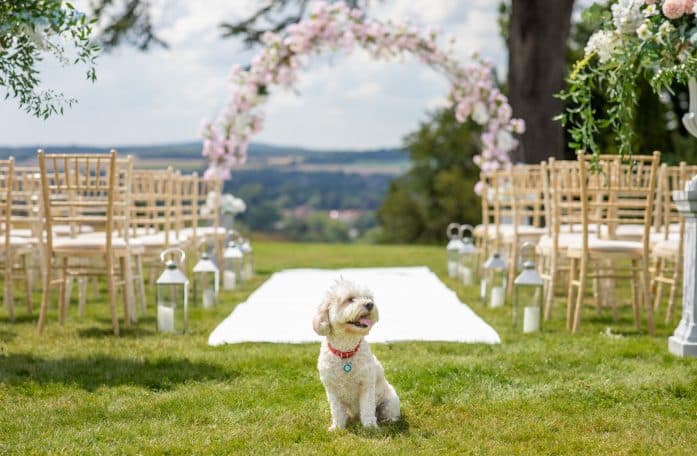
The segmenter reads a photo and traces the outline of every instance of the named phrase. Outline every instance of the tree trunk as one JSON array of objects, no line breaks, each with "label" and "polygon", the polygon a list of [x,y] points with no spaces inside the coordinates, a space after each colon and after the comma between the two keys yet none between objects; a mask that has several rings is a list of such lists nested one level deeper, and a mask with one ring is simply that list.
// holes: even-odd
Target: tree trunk
[{"label": "tree trunk", "polygon": [[508,85],[510,102],[515,117],[524,119],[526,123],[526,131],[521,140],[521,146],[513,153],[513,162],[537,163],[550,157],[566,158],[566,139],[560,123],[552,118],[563,111],[562,101],[553,96],[563,89],[566,66],[567,41],[569,36],[574,0],[512,0],[508,42],[509,54]]}]

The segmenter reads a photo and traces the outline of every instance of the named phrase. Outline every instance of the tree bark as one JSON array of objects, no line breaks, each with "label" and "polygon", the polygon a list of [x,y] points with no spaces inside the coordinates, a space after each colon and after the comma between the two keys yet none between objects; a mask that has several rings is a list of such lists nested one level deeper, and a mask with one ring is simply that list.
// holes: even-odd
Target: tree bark
[{"label": "tree bark", "polygon": [[513,162],[537,163],[550,157],[566,158],[565,135],[560,123],[552,118],[563,111],[562,101],[553,96],[563,89],[566,66],[567,41],[569,37],[574,0],[512,0],[508,39],[509,57],[508,79],[509,99],[515,117],[524,119],[526,123],[526,131],[521,139],[521,145],[512,155]]}]

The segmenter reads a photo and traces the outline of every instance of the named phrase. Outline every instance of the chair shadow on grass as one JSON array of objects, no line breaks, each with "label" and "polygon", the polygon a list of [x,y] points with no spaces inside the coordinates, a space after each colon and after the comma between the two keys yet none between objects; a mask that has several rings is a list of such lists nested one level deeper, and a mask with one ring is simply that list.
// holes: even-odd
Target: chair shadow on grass
[{"label": "chair shadow on grass", "polygon": [[239,377],[239,372],[212,364],[167,357],[155,360],[129,359],[117,358],[103,355],[83,358],[69,357],[57,359],[48,359],[36,357],[30,354],[11,354],[0,358],[0,384],[13,385],[20,385],[31,382],[42,385],[57,384],[76,386],[88,391],[93,391],[104,386],[117,386],[126,385],[139,386],[155,391],[167,391],[178,385],[192,381],[229,380]]},{"label": "chair shadow on grass", "polygon": [[[155,329],[156,325],[154,317],[149,316],[139,317],[138,323],[133,323],[126,329],[122,318],[119,319],[120,337],[143,337],[154,336],[158,335]],[[95,319],[104,326],[96,327],[92,327],[81,329],[77,331],[78,336],[84,338],[113,338],[113,329],[111,325],[111,319],[104,317]]]}]

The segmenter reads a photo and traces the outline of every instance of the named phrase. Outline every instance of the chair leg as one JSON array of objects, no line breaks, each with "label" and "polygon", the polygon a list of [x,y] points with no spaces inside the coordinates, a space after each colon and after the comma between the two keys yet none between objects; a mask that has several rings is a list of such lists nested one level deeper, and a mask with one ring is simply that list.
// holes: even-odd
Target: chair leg
[{"label": "chair leg", "polygon": [[655,335],[655,328],[654,311],[652,303],[649,283],[650,279],[648,264],[648,259],[643,257],[641,261],[642,269],[642,275],[641,280],[643,301],[646,308],[647,316],[647,321],[648,331],[650,335]]},{"label": "chair leg", "polygon": [[656,260],[655,272],[651,281],[651,288],[650,288],[653,298],[653,306],[654,310],[658,310],[660,307],[660,303],[662,299],[663,282],[655,279],[662,278],[665,266],[665,260],[661,258]]},{"label": "chair leg", "polygon": [[131,323],[130,308],[128,293],[127,289],[128,285],[126,281],[126,258],[127,257],[123,256],[118,259],[119,261],[119,279],[122,284],[123,282],[123,287],[121,295],[123,303],[124,311],[124,327],[129,328]]},{"label": "chair leg", "polygon": [[135,301],[135,295],[133,274],[133,270],[132,257],[129,255],[127,255],[124,260],[125,266],[124,274],[125,286],[125,293],[128,303],[129,312],[132,323],[137,323],[137,313]]},{"label": "chair leg", "polygon": [[670,289],[669,294],[669,298],[668,305],[666,311],[666,315],[665,319],[666,323],[672,322],[674,309],[678,286],[681,284],[682,266],[680,261],[677,259],[674,266],[673,271],[673,275]]},{"label": "chair leg", "polygon": [[31,270],[29,266],[28,257],[28,253],[21,255],[22,267],[25,273],[25,300],[28,314],[31,315],[33,312],[32,291],[32,287]]},{"label": "chair leg", "polygon": [[572,332],[575,333],[577,332],[580,326],[580,322],[583,303],[585,292],[586,283],[587,277],[587,266],[586,261],[583,257],[579,262],[580,266],[579,274],[579,278],[578,293],[576,297],[576,303],[575,308],[573,325]]},{"label": "chair leg", "polygon": [[146,297],[145,290],[143,269],[142,260],[142,256],[139,255],[135,257],[136,267],[138,279],[137,287],[140,300],[141,313],[144,314],[146,313]]},{"label": "chair leg", "polygon": [[554,253],[548,258],[549,268],[549,279],[545,297],[545,309],[544,320],[546,321],[551,318],[551,314],[554,298],[554,294],[555,286],[557,279],[557,271],[556,256]]},{"label": "chair leg", "polygon": [[568,282],[567,301],[567,329],[572,330],[573,316],[574,290],[574,283],[576,270],[577,258],[571,258],[569,262]]},{"label": "chair leg", "polygon": [[631,263],[632,272],[631,285],[631,295],[633,315],[634,322],[637,329],[639,331],[641,330],[641,326],[640,307],[638,300],[638,282],[639,282],[637,273],[638,269],[636,260],[632,260]]},{"label": "chair leg", "polygon": [[37,325],[37,330],[40,335],[42,333],[45,326],[50,295],[50,289],[52,270],[50,263],[50,257],[45,259],[46,263],[43,268],[43,278],[44,282],[42,292],[42,297],[40,310],[39,317]]},{"label": "chair leg", "polygon": [[86,312],[86,306],[88,287],[88,277],[78,277],[78,312],[80,317],[84,316]]},{"label": "chair leg", "polygon": [[62,327],[64,325],[67,303],[66,305],[67,289],[67,266],[68,258],[63,256],[61,266],[61,280],[59,290],[59,323]]},{"label": "chair leg", "polygon": [[14,321],[15,319],[14,305],[13,292],[13,285],[12,276],[13,262],[14,260],[12,250],[6,251],[5,266],[4,295],[3,298],[4,302],[7,307],[10,321]]},{"label": "chair leg", "polygon": [[107,253],[107,265],[106,269],[107,279],[108,295],[108,299],[111,315],[112,320],[113,332],[116,337],[120,335],[118,319],[116,308],[115,284],[114,271],[112,259]]}]

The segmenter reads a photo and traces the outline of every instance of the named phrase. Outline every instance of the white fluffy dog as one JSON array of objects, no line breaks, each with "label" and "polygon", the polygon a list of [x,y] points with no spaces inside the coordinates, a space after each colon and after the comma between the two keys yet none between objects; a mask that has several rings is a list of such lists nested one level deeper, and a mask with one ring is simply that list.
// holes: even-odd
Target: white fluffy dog
[{"label": "white fluffy dog", "polygon": [[349,418],[359,417],[363,426],[372,428],[377,426],[377,421],[397,421],[400,416],[400,401],[393,387],[386,381],[383,368],[364,339],[379,317],[371,292],[343,279],[339,279],[328,291],[314,318],[313,327],[318,334],[326,337],[321,346],[318,362],[318,370],[328,398],[332,417],[331,431],[345,428]]}]

